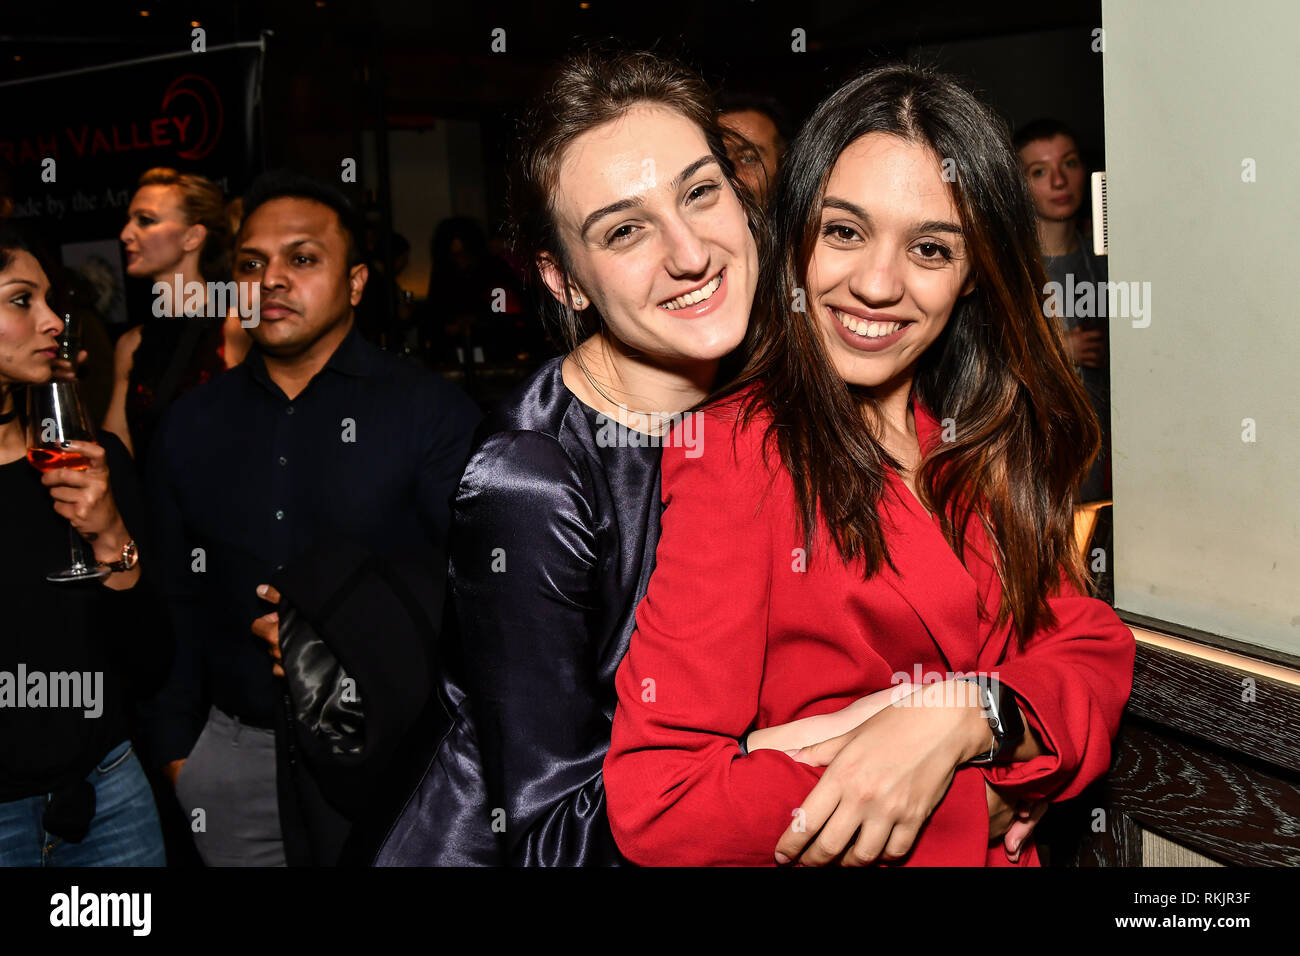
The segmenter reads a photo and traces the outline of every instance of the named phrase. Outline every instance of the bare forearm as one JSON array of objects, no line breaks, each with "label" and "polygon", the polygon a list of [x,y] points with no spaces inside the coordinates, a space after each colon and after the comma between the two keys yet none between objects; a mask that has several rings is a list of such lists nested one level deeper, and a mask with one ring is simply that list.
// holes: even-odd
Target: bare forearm
[{"label": "bare forearm", "polygon": [[797,750],[849,732],[869,716],[859,707],[852,705],[839,711],[801,719],[751,732],[745,739],[745,747],[750,752],[765,749],[787,751]]},{"label": "bare forearm", "polygon": [[850,732],[884,708],[908,696],[913,689],[913,685],[903,682],[862,697],[838,711],[797,720],[752,732],[746,739],[746,749],[750,751],[765,749],[780,750],[788,752],[811,746]]}]

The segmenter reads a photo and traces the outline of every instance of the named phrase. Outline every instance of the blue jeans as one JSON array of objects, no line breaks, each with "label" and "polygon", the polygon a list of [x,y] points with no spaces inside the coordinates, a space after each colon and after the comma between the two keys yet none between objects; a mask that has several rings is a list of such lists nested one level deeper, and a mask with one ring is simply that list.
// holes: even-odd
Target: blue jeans
[{"label": "blue jeans", "polygon": [[86,836],[80,843],[70,844],[46,832],[41,824],[48,796],[43,795],[0,803],[0,866],[165,866],[165,860],[161,830],[150,787],[128,740],[109,751],[87,778],[95,790],[95,812]]}]

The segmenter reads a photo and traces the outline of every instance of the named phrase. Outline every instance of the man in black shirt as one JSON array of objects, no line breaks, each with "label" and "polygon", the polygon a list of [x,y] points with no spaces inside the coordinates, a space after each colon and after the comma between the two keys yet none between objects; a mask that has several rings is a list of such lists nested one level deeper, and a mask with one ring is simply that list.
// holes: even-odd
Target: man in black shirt
[{"label": "man in black shirt", "polygon": [[[402,358],[381,351],[359,337],[352,319],[367,279],[351,205],[332,188],[293,174],[277,173],[259,178],[245,199],[245,216],[236,244],[234,279],[259,286],[260,321],[248,330],[255,344],[243,364],[177,400],[160,428],[149,466],[159,552],[178,644],[174,668],[153,709],[152,736],[155,759],[173,782],[207,864],[278,865],[286,861],[276,784],[276,713],[284,694],[264,645],[250,630],[253,621],[274,610],[255,590],[284,568],[344,541],[355,541],[379,555],[423,565],[430,576],[443,574],[449,503],[467,456],[479,410],[459,389]],[[384,634],[376,627],[372,653],[385,654]]]}]

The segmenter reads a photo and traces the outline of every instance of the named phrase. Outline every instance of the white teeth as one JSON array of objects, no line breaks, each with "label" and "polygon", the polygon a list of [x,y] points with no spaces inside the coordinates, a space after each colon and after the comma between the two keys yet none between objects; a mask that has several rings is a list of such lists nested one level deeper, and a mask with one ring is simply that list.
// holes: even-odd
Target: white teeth
[{"label": "white teeth", "polygon": [[831,311],[844,327],[860,336],[870,338],[877,338],[891,335],[896,332],[902,327],[902,323],[894,322],[869,322],[832,309]]},{"label": "white teeth", "polygon": [[711,297],[721,285],[722,273],[720,272],[715,278],[699,289],[676,298],[660,305],[660,308],[667,310],[678,310],[705,300]]}]

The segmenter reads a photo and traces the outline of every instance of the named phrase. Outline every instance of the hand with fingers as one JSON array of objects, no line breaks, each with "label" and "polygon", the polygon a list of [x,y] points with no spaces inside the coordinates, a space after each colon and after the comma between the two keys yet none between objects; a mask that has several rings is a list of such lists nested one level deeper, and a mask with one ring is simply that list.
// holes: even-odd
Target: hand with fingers
[{"label": "hand with fingers", "polygon": [[899,860],[910,851],[922,826],[943,798],[958,766],[988,750],[991,734],[978,697],[967,692],[969,687],[949,687],[950,681],[916,687],[912,694],[882,709],[851,732],[798,751],[793,760],[827,769],[801,806],[802,812],[776,845],[777,863],[866,865],[878,860]]},{"label": "hand with fingers", "polygon": [[1088,330],[1081,328],[1073,328],[1065,333],[1066,342],[1073,364],[1088,368],[1101,368],[1104,356],[1104,345],[1102,332],[1098,330]]},{"label": "hand with fingers", "polygon": [[[824,742],[828,744],[817,753],[817,760],[830,761],[848,739],[849,733],[883,709],[911,694],[918,686],[904,682],[860,698],[841,710],[755,731],[746,736],[745,749],[750,753],[766,749],[781,750],[793,756],[799,752],[801,762],[813,762],[811,746]],[[1022,850],[1047,807],[1047,802],[1021,800],[986,782],[990,839],[1001,837],[1007,860],[1017,863]]]},{"label": "hand with fingers", "polygon": [[1004,789],[990,785],[986,779],[986,796],[989,810],[990,828],[990,839],[1001,838],[1004,853],[1009,862],[1018,862],[1022,851],[1029,840],[1038,822],[1046,812],[1048,805],[1046,800],[1022,800],[1008,795]]},{"label": "hand with fingers", "polygon": [[66,381],[78,381],[78,370],[86,361],[89,355],[88,351],[82,350],[77,353],[75,362],[67,359],[56,359],[53,363],[54,379]]},{"label": "hand with fingers", "polygon": [[[85,466],[57,468],[42,474],[41,481],[49,490],[55,512],[67,520],[82,538],[92,545],[97,560],[104,563],[121,561],[123,547],[132,540],[113,498],[105,449],[97,443],[85,441],[64,442],[62,450],[80,458],[86,462]],[[120,574],[119,584],[134,580],[138,573],[138,568]]]},{"label": "hand with fingers", "polygon": [[751,753],[761,750],[780,750],[791,755],[801,749],[848,733],[882,709],[910,694],[915,686],[904,681],[862,697],[838,711],[800,719],[786,723],[756,730],[745,737],[745,749]]},{"label": "hand with fingers", "polygon": [[[285,677],[281,662],[281,654],[279,644],[278,621],[278,611],[271,612],[253,620],[251,628],[253,634],[267,643],[269,655],[273,661],[272,673],[278,677]],[[277,606],[281,598],[279,592],[273,587],[267,584],[257,586],[256,592],[262,600]]]}]

